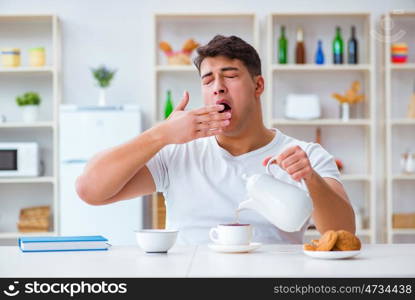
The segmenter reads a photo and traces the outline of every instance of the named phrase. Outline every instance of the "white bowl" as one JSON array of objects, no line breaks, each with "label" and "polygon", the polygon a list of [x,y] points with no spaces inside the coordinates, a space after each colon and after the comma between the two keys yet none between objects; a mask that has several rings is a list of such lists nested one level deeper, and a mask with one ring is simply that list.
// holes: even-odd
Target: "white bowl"
[{"label": "white bowl", "polygon": [[177,238],[178,230],[158,229],[145,229],[141,230],[135,230],[136,235],[136,239],[138,244],[145,252],[150,253],[166,253],[175,243]]}]

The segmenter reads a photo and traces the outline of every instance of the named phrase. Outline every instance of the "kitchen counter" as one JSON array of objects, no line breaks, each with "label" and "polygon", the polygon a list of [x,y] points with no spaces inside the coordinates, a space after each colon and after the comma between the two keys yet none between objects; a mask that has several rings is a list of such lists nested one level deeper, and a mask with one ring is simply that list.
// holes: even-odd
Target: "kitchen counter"
[{"label": "kitchen counter", "polygon": [[339,260],[324,260],[311,258],[302,253],[302,245],[265,245],[250,253],[234,254],[214,252],[206,246],[176,246],[171,249],[168,254],[146,254],[137,246],[114,246],[107,251],[65,252],[49,252],[23,253],[17,246],[0,246],[0,277],[153,277],[415,277],[415,244],[369,244],[363,246],[362,252],[354,258]]}]

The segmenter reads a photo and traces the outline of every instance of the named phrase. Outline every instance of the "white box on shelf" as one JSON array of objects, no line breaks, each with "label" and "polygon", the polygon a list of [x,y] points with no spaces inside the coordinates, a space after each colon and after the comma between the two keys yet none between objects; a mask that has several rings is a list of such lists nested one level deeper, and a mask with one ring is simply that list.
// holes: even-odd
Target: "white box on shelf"
[{"label": "white box on shelf", "polygon": [[285,116],[286,118],[302,120],[308,120],[320,118],[321,114],[320,101],[318,96],[313,94],[289,94],[286,99],[285,112]]}]

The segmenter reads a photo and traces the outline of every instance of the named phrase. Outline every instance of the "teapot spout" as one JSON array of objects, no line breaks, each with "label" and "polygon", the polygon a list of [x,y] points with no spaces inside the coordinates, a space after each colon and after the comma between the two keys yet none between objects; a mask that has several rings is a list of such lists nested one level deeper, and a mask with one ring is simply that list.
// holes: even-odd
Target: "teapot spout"
[{"label": "teapot spout", "polygon": [[237,212],[239,212],[246,209],[254,209],[254,203],[253,199],[250,198],[246,200],[239,203],[239,205],[237,209]]}]

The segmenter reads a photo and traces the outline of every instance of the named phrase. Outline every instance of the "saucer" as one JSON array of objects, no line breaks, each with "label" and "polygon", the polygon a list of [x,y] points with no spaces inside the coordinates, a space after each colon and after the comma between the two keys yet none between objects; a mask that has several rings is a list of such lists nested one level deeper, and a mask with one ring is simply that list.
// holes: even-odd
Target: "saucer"
[{"label": "saucer", "polygon": [[254,250],[258,248],[263,244],[259,243],[251,243],[248,245],[227,245],[213,244],[209,244],[208,247],[213,250],[217,252],[230,253],[246,253]]},{"label": "saucer", "polygon": [[360,250],[354,251],[308,251],[304,250],[303,252],[307,255],[314,258],[321,259],[344,259],[353,257],[357,255],[361,252]]}]

